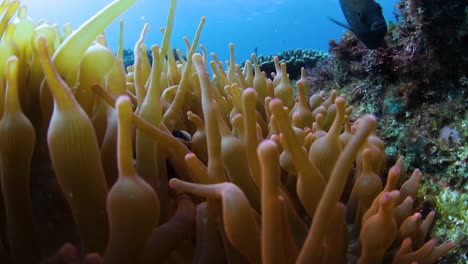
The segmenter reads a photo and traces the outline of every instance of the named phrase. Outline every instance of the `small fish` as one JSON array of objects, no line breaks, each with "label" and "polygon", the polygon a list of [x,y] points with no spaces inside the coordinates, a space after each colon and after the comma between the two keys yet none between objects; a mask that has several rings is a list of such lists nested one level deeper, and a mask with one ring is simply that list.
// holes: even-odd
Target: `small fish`
[{"label": "small fish", "polygon": [[333,22],[352,31],[367,48],[374,49],[382,45],[384,37],[387,31],[387,25],[382,13],[382,9],[380,5],[373,0],[340,0],[341,9],[349,25],[340,22],[330,18]]}]

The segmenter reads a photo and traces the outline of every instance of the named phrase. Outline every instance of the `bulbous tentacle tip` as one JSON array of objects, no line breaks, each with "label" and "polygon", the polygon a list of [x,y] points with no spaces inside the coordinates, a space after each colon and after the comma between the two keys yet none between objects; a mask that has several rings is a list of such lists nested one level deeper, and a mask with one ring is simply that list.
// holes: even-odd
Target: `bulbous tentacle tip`
[{"label": "bulbous tentacle tip", "polygon": [[359,119],[358,121],[358,125],[360,125],[364,123],[367,124],[374,126],[376,126],[377,122],[377,118],[372,114],[366,114],[366,115]]},{"label": "bulbous tentacle tip", "polygon": [[5,112],[17,112],[21,111],[19,103],[18,92],[18,60],[17,56],[13,56],[9,57],[7,61],[6,68],[6,74],[7,84],[5,106]]},{"label": "bulbous tentacle tip", "polygon": [[272,98],[269,103],[269,107],[270,111],[274,112],[277,111],[282,111],[284,105],[282,101],[281,100],[277,98]]},{"label": "bulbous tentacle tip", "polygon": [[400,168],[396,166],[394,166],[390,168],[388,173],[388,177],[394,177],[398,178],[401,172]]},{"label": "bulbous tentacle tip", "polygon": [[17,56],[12,56],[8,58],[7,63],[7,70],[11,72],[12,70],[13,72],[13,69],[17,66],[18,60]]},{"label": "bulbous tentacle tip", "polygon": [[256,93],[255,89],[251,88],[247,88],[247,90],[246,88],[242,94],[242,98],[243,96],[244,100],[256,100],[257,95],[257,91]]},{"label": "bulbous tentacle tip", "polygon": [[343,106],[344,109],[345,103],[345,98],[342,96],[340,96],[335,99],[335,104],[342,106]]},{"label": "bulbous tentacle tip", "polygon": [[196,66],[197,65],[204,65],[204,63],[202,55],[199,53],[195,53],[194,55],[193,53],[192,59]]},{"label": "bulbous tentacle tip", "polygon": [[399,197],[400,193],[398,190],[393,190],[395,191],[387,192],[383,193],[381,200],[382,203],[386,203],[391,201]]},{"label": "bulbous tentacle tip", "polygon": [[276,143],[272,140],[263,140],[259,145],[257,149],[257,152],[260,156],[260,153],[267,153],[278,152],[278,147]]},{"label": "bulbous tentacle tip", "polygon": [[176,178],[172,178],[174,179],[169,180],[169,186],[170,188],[175,190],[179,190],[180,188],[183,184],[184,183],[180,180]]},{"label": "bulbous tentacle tip", "polygon": [[76,260],[76,259],[78,256],[78,251],[76,248],[76,247],[69,243],[64,244],[60,250],[59,249],[58,256],[59,254],[65,263],[67,263]]},{"label": "bulbous tentacle tip", "polygon": [[70,243],[66,243],[59,249],[55,255],[41,262],[41,264],[57,264],[62,263],[66,264],[71,263],[75,263],[78,259],[79,258],[78,251],[75,246]]},{"label": "bulbous tentacle tip", "polygon": [[47,44],[46,36],[42,34],[38,34],[35,38],[33,42],[33,46],[35,50],[39,53],[44,52],[48,52],[46,48]]},{"label": "bulbous tentacle tip", "polygon": [[92,253],[87,255],[86,255],[83,260],[83,264],[99,264],[103,263],[103,260],[101,256],[97,253]]},{"label": "bulbous tentacle tip", "polygon": [[129,97],[125,95],[122,95],[121,97],[120,95],[116,101],[115,106],[119,114],[119,116],[123,115],[122,117],[126,119],[127,120],[131,118],[132,110],[132,105],[131,101]]}]

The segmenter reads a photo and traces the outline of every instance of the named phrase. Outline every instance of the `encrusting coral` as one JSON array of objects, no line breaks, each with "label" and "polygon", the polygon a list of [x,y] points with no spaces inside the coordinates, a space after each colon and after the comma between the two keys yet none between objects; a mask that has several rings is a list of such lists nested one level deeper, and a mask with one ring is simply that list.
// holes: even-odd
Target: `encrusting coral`
[{"label": "encrusting coral", "polygon": [[[234,61],[234,45],[230,44],[231,60],[227,72],[216,57],[209,63],[204,46],[202,54],[195,52],[206,17],[202,18],[192,44],[187,40],[187,60],[175,61],[169,44],[176,2],[172,0],[162,44],[152,46],[152,64],[145,55],[146,24],[134,49],[135,64],[125,71],[122,61],[122,46],[115,57],[101,34],[109,23],[135,1],[131,0],[116,0],[77,29],[64,35],[46,22],[31,24],[19,2],[4,0],[0,8],[4,14],[0,52],[1,106],[0,134],[1,202],[0,262],[5,263],[220,263],[226,262],[239,263],[432,263],[456,245],[451,241],[437,245],[434,240],[426,240],[426,235],[435,215],[434,211],[424,218],[420,212],[413,213],[413,202],[422,174],[417,169],[408,177],[401,157],[389,170],[385,181],[381,177],[386,167],[383,142],[376,136],[376,118],[369,114],[351,123],[352,107],[345,108],[346,98],[333,92],[326,98],[322,92],[306,99],[309,84],[304,77],[298,83],[299,95],[296,101],[284,62],[273,80],[265,78],[253,53],[254,70],[247,62],[244,71]],[[31,25],[27,35],[18,33],[23,22]],[[18,20],[7,23],[18,7]],[[207,69],[208,62],[215,75],[211,79]]]},{"label": "encrusting coral", "polygon": [[301,68],[311,69],[315,67],[318,63],[328,58],[328,53],[321,51],[314,50],[310,49],[298,49],[294,50],[285,50],[281,52],[274,56],[268,55],[262,55],[258,56],[258,60],[259,64],[261,70],[266,72],[268,76],[270,73],[275,73],[278,71],[275,66],[275,57],[278,57],[279,62],[283,62],[287,64],[290,79],[295,80],[301,77],[300,76]]}]

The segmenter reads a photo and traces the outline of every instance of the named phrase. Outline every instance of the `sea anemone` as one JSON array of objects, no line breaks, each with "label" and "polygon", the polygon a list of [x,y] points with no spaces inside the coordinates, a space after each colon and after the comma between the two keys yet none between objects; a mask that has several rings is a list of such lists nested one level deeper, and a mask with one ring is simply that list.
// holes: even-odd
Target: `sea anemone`
[{"label": "sea anemone", "polygon": [[[4,263],[138,263],[188,263],[194,261],[204,263],[343,263],[394,263],[433,262],[455,246],[450,240],[437,246],[435,240],[424,239],[436,213],[413,212],[413,202],[422,174],[417,168],[408,178],[402,157],[387,171],[383,143],[376,135],[376,118],[370,114],[351,122],[352,107],[346,108],[345,95],[319,93],[307,98],[308,84],[305,77],[297,82],[298,96],[294,94],[284,62],[274,80],[265,78],[253,53],[254,69],[245,66],[244,72],[234,61],[234,45],[230,44],[231,58],[227,71],[216,57],[208,63],[207,53],[194,53],[206,18],[202,18],[192,43],[186,39],[188,49],[187,60],[175,61],[169,42],[172,30],[176,1],[172,0],[162,45],[152,45],[152,65],[148,60],[144,43],[147,24],[134,48],[135,63],[125,71],[122,61],[122,46],[115,57],[101,34],[111,21],[136,0],[116,0],[67,36],[60,35],[54,27],[44,22],[36,24],[26,16],[25,6],[19,8],[17,21],[8,24],[1,40],[0,63],[6,67],[0,73],[1,84],[0,159],[2,197],[0,244],[0,260]],[[0,7],[7,22],[19,6],[17,1],[4,1]],[[215,75],[211,79],[207,69],[207,62]]]}]

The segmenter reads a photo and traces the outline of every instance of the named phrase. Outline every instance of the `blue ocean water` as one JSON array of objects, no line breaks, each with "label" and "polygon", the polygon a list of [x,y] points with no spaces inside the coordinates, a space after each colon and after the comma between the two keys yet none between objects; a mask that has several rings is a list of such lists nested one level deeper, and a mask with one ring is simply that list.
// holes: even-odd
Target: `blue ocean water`
[{"label": "blue ocean water", "polygon": [[[237,63],[249,58],[256,48],[259,55],[269,55],[278,53],[286,49],[305,49],[328,50],[328,44],[330,39],[339,39],[345,29],[331,22],[327,17],[332,17],[340,21],[345,21],[338,0],[229,0],[178,0],[171,43],[172,47],[181,49],[185,52],[185,45],[182,39],[184,35],[192,40],[201,17],[206,15],[207,19],[200,42],[204,44],[209,52],[215,52],[222,61],[227,60],[229,56],[228,44],[232,42],[235,46]],[[23,0],[20,2],[28,7],[28,14],[36,21],[42,18],[61,26],[69,21],[76,28],[98,11],[112,1],[108,0]],[[138,1],[119,18],[125,20],[125,47],[132,49],[139,36],[144,23],[150,23],[150,28],[145,42],[149,48],[153,44],[159,44],[161,40],[160,28],[166,25],[166,21],[170,0],[136,0]],[[116,20],[105,32],[108,43],[111,48],[116,50],[118,45],[119,29],[119,24]],[[384,15],[387,21],[394,20],[394,11],[397,0],[380,0]]]}]

